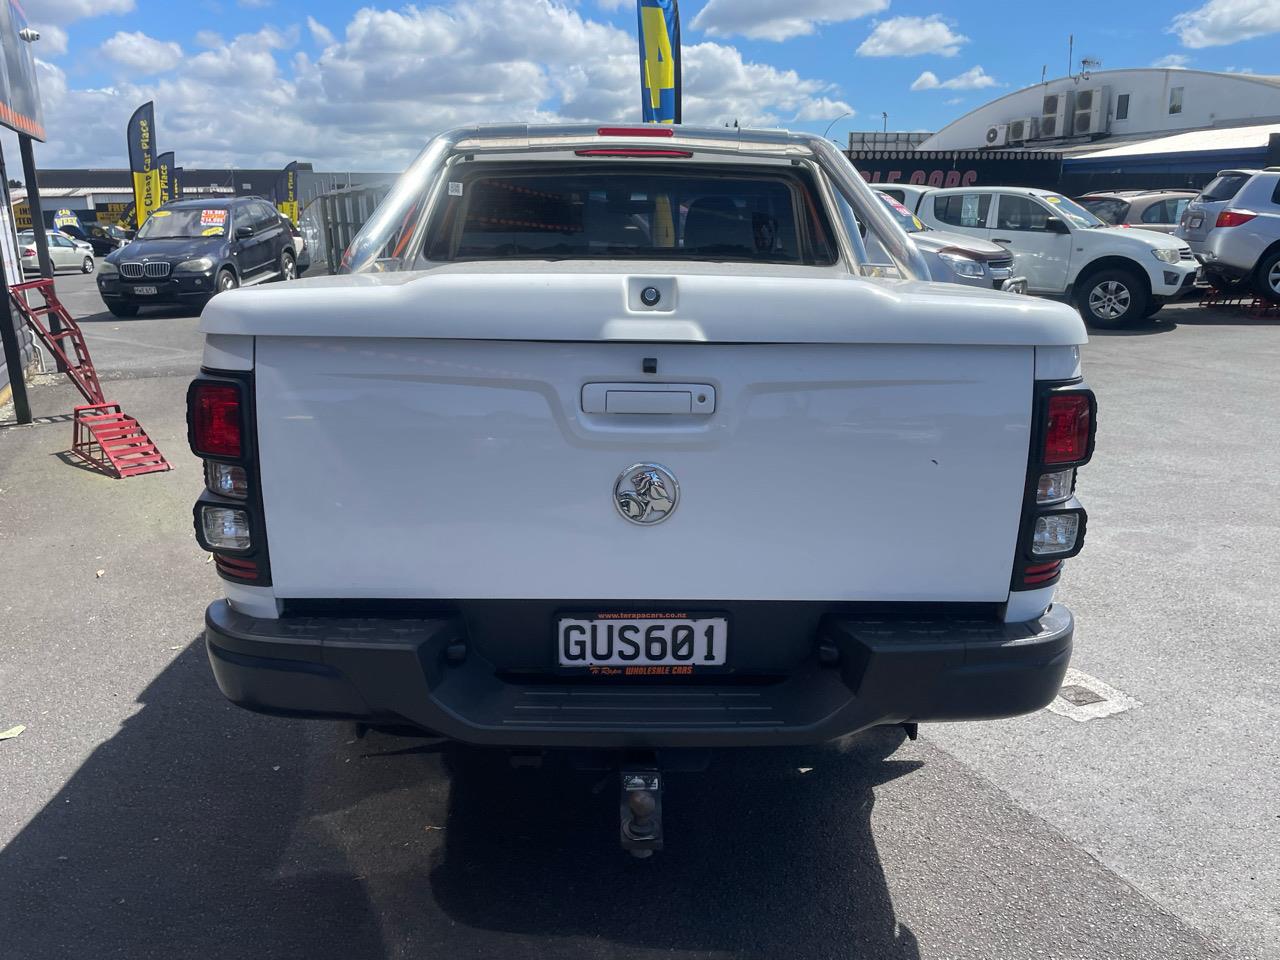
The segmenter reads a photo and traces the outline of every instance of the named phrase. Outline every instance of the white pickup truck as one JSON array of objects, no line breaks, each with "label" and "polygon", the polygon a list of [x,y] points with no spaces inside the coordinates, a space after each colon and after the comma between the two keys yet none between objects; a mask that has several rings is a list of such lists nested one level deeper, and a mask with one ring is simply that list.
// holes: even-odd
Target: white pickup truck
[{"label": "white pickup truck", "polygon": [[[930,281],[914,245],[843,155],[821,138],[796,134],[679,127],[601,128],[594,126],[467,128],[436,137],[407,171],[347,252],[343,274],[220,294],[203,312],[204,368],[189,390],[190,445],[205,462],[207,488],[194,508],[197,540],[213,555],[227,594],[207,608],[207,649],[220,690],[235,703],[261,712],[420,728],[455,740],[529,750],[563,746],[647,753],[677,748],[818,743],[878,725],[997,718],[1037,710],[1056,696],[1072,650],[1073,616],[1052,600],[1063,562],[1082,548],[1086,515],[1074,495],[1075,471],[1092,456],[1096,400],[1081,379],[1082,320],[1065,304]],[[623,811],[625,844],[657,844],[643,801],[660,783],[643,762]],[[870,264],[858,226],[864,226],[894,263]]]}]

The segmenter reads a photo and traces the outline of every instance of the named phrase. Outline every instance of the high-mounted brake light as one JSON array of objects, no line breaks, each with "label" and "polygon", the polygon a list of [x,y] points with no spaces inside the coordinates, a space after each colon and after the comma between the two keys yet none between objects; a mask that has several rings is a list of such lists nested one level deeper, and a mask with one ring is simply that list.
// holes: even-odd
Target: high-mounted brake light
[{"label": "high-mounted brake light", "polygon": [[190,401],[192,451],[199,456],[238,458],[243,456],[241,401],[240,389],[235,384],[197,381],[193,386]]},{"label": "high-mounted brake light", "polygon": [[1240,210],[1225,210],[1219,213],[1215,223],[1215,227],[1232,227],[1241,225],[1250,221],[1256,218],[1257,214],[1253,212]]},{"label": "high-mounted brake light", "polygon": [[664,149],[638,148],[595,148],[593,149],[582,149],[575,151],[576,155],[582,157],[644,157],[691,158],[693,154],[688,151]]},{"label": "high-mounted brake light", "polygon": [[657,126],[644,126],[640,127],[602,127],[597,129],[597,136],[646,137],[663,137],[667,138],[674,137],[675,132],[671,127]]},{"label": "high-mounted brake light", "polygon": [[1042,462],[1047,465],[1078,464],[1087,461],[1091,453],[1090,447],[1093,430],[1093,395],[1086,391],[1076,392],[1063,392],[1050,394],[1047,401]]}]

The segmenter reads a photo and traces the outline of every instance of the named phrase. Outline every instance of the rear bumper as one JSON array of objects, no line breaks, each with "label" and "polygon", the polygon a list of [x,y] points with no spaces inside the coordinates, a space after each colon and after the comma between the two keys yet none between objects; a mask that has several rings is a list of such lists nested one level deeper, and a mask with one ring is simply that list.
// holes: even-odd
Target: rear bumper
[{"label": "rear bumper", "polygon": [[[217,683],[226,698],[245,708],[271,714],[412,724],[458,740],[477,744],[534,747],[690,747],[813,744],[885,723],[991,719],[1031,712],[1048,704],[1057,693],[1070,658],[1074,625],[1070,610],[1058,604],[1037,620],[1012,624],[977,621],[867,621],[827,618],[809,642],[813,651],[784,676],[767,683],[713,682],[607,684],[598,680],[511,683],[469,645],[461,618],[379,620],[329,617],[257,619],[235,612],[226,601],[217,601],[206,610],[206,646]],[[836,665],[820,664],[816,648],[822,640],[839,650]]]}]

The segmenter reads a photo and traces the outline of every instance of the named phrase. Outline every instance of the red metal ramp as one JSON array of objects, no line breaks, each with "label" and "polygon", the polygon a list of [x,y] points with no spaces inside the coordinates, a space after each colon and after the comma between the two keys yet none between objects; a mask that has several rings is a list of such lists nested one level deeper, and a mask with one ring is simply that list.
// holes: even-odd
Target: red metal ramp
[{"label": "red metal ramp", "polygon": [[[123,413],[119,405],[107,402],[81,330],[57,297],[52,279],[39,279],[10,287],[12,303],[33,333],[66,370],[67,375],[88,403],[75,408],[72,453],[111,476],[121,478],[170,470],[171,466],[135,419]],[[56,333],[42,321],[51,316],[56,318],[60,328]],[[38,293],[43,303],[33,306],[28,301],[27,293]]]}]

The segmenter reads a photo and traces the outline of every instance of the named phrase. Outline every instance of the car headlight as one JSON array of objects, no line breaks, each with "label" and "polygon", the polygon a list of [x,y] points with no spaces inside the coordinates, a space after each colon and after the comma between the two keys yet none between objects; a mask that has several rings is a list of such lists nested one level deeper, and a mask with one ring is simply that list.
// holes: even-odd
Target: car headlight
[{"label": "car headlight", "polygon": [[1179,262],[1180,256],[1180,251],[1176,248],[1157,248],[1152,251],[1154,256],[1163,262],[1173,264]]},{"label": "car headlight", "polygon": [[937,255],[959,276],[975,278],[984,277],[986,270],[984,263],[960,253],[952,252],[941,252]]},{"label": "car headlight", "polygon": [[118,273],[118,268],[114,263],[104,260],[98,265],[98,272],[99,276],[109,275]]},{"label": "car headlight", "polygon": [[179,263],[175,268],[175,273],[206,273],[212,270],[214,266],[214,262],[212,258],[207,256],[188,260]]}]

